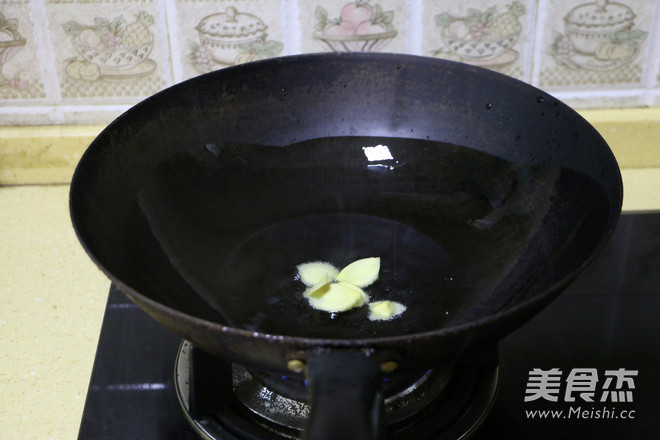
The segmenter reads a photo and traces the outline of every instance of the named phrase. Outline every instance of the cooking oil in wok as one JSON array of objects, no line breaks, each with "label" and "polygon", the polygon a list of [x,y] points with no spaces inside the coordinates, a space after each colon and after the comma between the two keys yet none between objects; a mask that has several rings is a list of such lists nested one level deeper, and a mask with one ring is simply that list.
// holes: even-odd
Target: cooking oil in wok
[{"label": "cooking oil in wok", "polygon": [[[156,166],[137,195],[128,224],[126,256],[132,286],[145,295],[183,312],[232,326],[265,333],[324,338],[355,338],[388,336],[429,331],[488,315],[555,282],[558,258],[579,258],[579,242],[601,233],[607,204],[603,189],[582,174],[555,167],[517,164],[468,148],[437,142],[395,138],[340,137],[315,139],[283,147],[213,141],[181,150]],[[340,268],[357,259],[376,256],[382,259],[378,280],[364,289],[371,301],[396,301],[408,307],[404,315],[392,321],[369,321],[369,307],[360,307],[336,314],[312,309],[302,294],[305,287],[297,278],[296,266],[307,261],[327,261]],[[563,252],[575,244],[573,252]]]}]

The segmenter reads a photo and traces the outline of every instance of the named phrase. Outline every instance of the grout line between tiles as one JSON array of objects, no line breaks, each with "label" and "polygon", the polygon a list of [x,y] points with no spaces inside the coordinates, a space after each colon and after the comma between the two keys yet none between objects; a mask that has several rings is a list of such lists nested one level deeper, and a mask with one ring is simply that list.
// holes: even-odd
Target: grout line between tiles
[{"label": "grout line between tiles", "polygon": [[646,91],[646,106],[651,107],[653,107],[657,105],[660,101],[660,89],[656,88],[654,88]]},{"label": "grout line between tiles", "polygon": [[175,84],[184,80],[183,68],[181,62],[182,58],[181,57],[178,26],[175,0],[165,0],[164,5],[168,40],[170,52],[170,57],[169,55],[171,69],[172,79]]},{"label": "grout line between tiles", "polygon": [[407,14],[406,19],[406,33],[407,37],[406,42],[406,53],[417,55],[422,55],[423,37],[423,33],[424,29],[423,24],[423,12],[424,6],[421,0],[407,0],[406,3]]},{"label": "grout line between tiles", "polygon": [[[37,58],[40,71],[46,94],[46,99],[51,103],[58,103],[62,101],[61,91],[58,79],[57,71],[53,47],[49,31],[49,22],[46,11],[45,0],[33,0],[28,3],[29,9],[29,17],[32,23],[34,30],[34,36],[37,48]],[[58,122],[56,119],[52,122]]]},{"label": "grout line between tiles", "polygon": [[161,69],[165,83],[165,87],[170,87],[173,83],[173,73],[172,62],[173,50],[176,50],[171,44],[168,22],[167,21],[168,17],[166,9],[167,7],[166,3],[162,1],[155,1],[155,12],[158,17],[156,23],[162,23],[163,26],[156,25],[154,34],[157,39],[164,42],[164,44],[154,44],[154,50],[160,51],[160,57],[167,66],[163,66]]},{"label": "grout line between tiles", "polygon": [[544,38],[546,23],[546,13],[550,5],[548,0],[540,0],[537,5],[536,12],[536,22],[533,47],[532,68],[530,83],[538,88],[540,81],[540,76],[543,52],[541,48],[544,42]]},{"label": "grout line between tiles", "polygon": [[551,94],[556,95],[561,94],[566,96],[595,97],[624,97],[638,95],[645,92],[646,88],[638,87],[637,88],[621,89],[604,89],[582,90],[566,90],[562,91],[556,90]]},{"label": "grout line between tiles", "polygon": [[301,34],[300,13],[298,0],[285,0],[283,9],[285,42],[285,54],[288,55],[301,54]]},{"label": "grout line between tiles", "polygon": [[611,98],[642,98],[646,95],[647,90],[643,88],[635,88],[633,89],[624,89],[590,90],[568,91],[556,91],[550,92],[551,95],[561,100],[574,99],[588,99]]},{"label": "grout line between tiles", "polygon": [[35,113],[36,114],[45,114],[54,115],[63,121],[63,115],[67,113],[71,113],[89,111],[114,113],[126,111],[133,106],[131,104],[121,105],[109,105],[105,104],[95,105],[86,104],[84,105],[55,105],[25,106],[0,106],[0,115],[6,114],[7,115],[18,114],[22,115]]},{"label": "grout line between tiles", "polygon": [[[643,86],[647,89],[653,89],[657,84],[657,78],[660,71],[660,2],[656,2],[653,14],[654,17],[653,24],[648,36],[649,42],[645,59],[642,81]],[[644,99],[645,104],[649,106],[653,105],[656,97],[650,93],[646,93]]]},{"label": "grout line between tiles", "polygon": [[[534,62],[534,55],[537,47],[540,47],[540,41],[536,38],[532,38],[529,44],[524,44],[523,63],[523,80],[528,83],[532,83],[532,78]],[[527,3],[528,7],[529,7],[527,25],[527,35],[537,35],[538,19],[538,13],[537,2],[533,0]]]}]

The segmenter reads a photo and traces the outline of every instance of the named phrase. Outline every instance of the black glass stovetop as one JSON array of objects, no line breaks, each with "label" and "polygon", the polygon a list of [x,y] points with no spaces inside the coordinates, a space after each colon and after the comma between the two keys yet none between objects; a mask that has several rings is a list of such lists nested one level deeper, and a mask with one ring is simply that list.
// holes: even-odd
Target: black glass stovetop
[{"label": "black glass stovetop", "polygon": [[[614,234],[596,261],[557,299],[535,318],[500,342],[500,389],[489,416],[472,439],[479,440],[498,438],[521,439],[660,439],[660,275],[660,213],[623,214]],[[79,440],[124,439],[198,439],[184,418],[174,389],[174,362],[181,340],[150,318],[116,289],[111,287],[79,434]]]}]

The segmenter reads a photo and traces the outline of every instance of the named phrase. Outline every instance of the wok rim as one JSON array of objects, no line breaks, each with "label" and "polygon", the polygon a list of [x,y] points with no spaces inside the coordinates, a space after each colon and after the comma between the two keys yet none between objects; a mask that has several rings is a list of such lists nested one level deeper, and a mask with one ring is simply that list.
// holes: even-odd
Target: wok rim
[{"label": "wok rim", "polygon": [[[536,311],[523,318],[524,323],[531,319],[562,292],[579,274],[597,258],[615,229],[620,217],[624,190],[621,172],[612,150],[596,129],[576,111],[549,93],[523,81],[491,70],[455,61],[408,54],[384,53],[311,53],[270,58],[228,67],[222,70],[237,70],[264,64],[275,64],[292,60],[299,60],[336,57],[389,60],[397,63],[407,60],[431,60],[478,71],[486,77],[490,76],[521,85],[528,90],[537,92],[564,104],[564,110],[568,112],[582,124],[593,129],[606,148],[604,153],[609,153],[608,157],[603,159],[611,163],[615,172],[611,177],[616,194],[609,194],[612,203],[607,212],[611,218],[610,225],[602,233],[596,246],[591,249],[588,257],[568,274],[541,292],[513,306],[507,307],[484,317],[464,323],[422,332],[411,333],[394,336],[347,339],[341,338],[314,338],[254,331],[222,324],[184,313],[152,299],[125,283],[104,266],[93,253],[82,236],[74,212],[73,206],[74,192],[85,164],[94,154],[94,147],[99,137],[112,131],[115,126],[137,107],[143,106],[146,102],[180,84],[194,81],[215,72],[210,72],[168,87],[138,102],[108,124],[96,137],[81,156],[71,179],[69,194],[69,212],[75,234],[87,254],[95,264],[110,280],[117,287],[135,303],[144,303],[154,310],[197,327],[204,327],[217,334],[227,335],[302,348],[326,348],[361,349],[376,346],[385,347],[389,346],[412,345],[417,341],[448,338],[454,335],[466,334],[478,328],[486,329],[493,325],[511,320],[525,311]],[[160,320],[153,315],[152,319]],[[502,335],[494,339],[502,339]]]}]

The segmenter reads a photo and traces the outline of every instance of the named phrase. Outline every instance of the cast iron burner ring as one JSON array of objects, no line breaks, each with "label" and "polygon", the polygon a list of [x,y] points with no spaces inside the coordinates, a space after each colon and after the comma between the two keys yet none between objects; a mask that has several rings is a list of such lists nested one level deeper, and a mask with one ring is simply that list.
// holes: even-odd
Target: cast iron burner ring
[{"label": "cast iron burner ring", "polygon": [[[226,375],[231,375],[231,390],[224,393],[232,396],[222,396],[212,406],[201,411],[194,408],[201,406],[191,391],[192,371],[199,376],[198,369],[191,366],[193,347],[188,341],[182,341],[175,364],[175,382],[177,395],[186,418],[196,432],[204,439],[219,440],[295,439],[300,437],[309,416],[310,406],[307,400],[306,384],[303,380],[253,371],[235,363],[224,369]],[[384,378],[383,387],[385,398],[385,417],[389,439],[409,438],[410,434],[419,439],[430,438],[440,440],[467,439],[480,425],[486,417],[497,392],[499,380],[499,369],[496,362],[468,362],[430,370],[413,376],[397,377],[392,382]],[[204,362],[215,362],[228,365],[226,361],[204,354]],[[223,368],[212,367],[201,371],[223,371]]]}]

